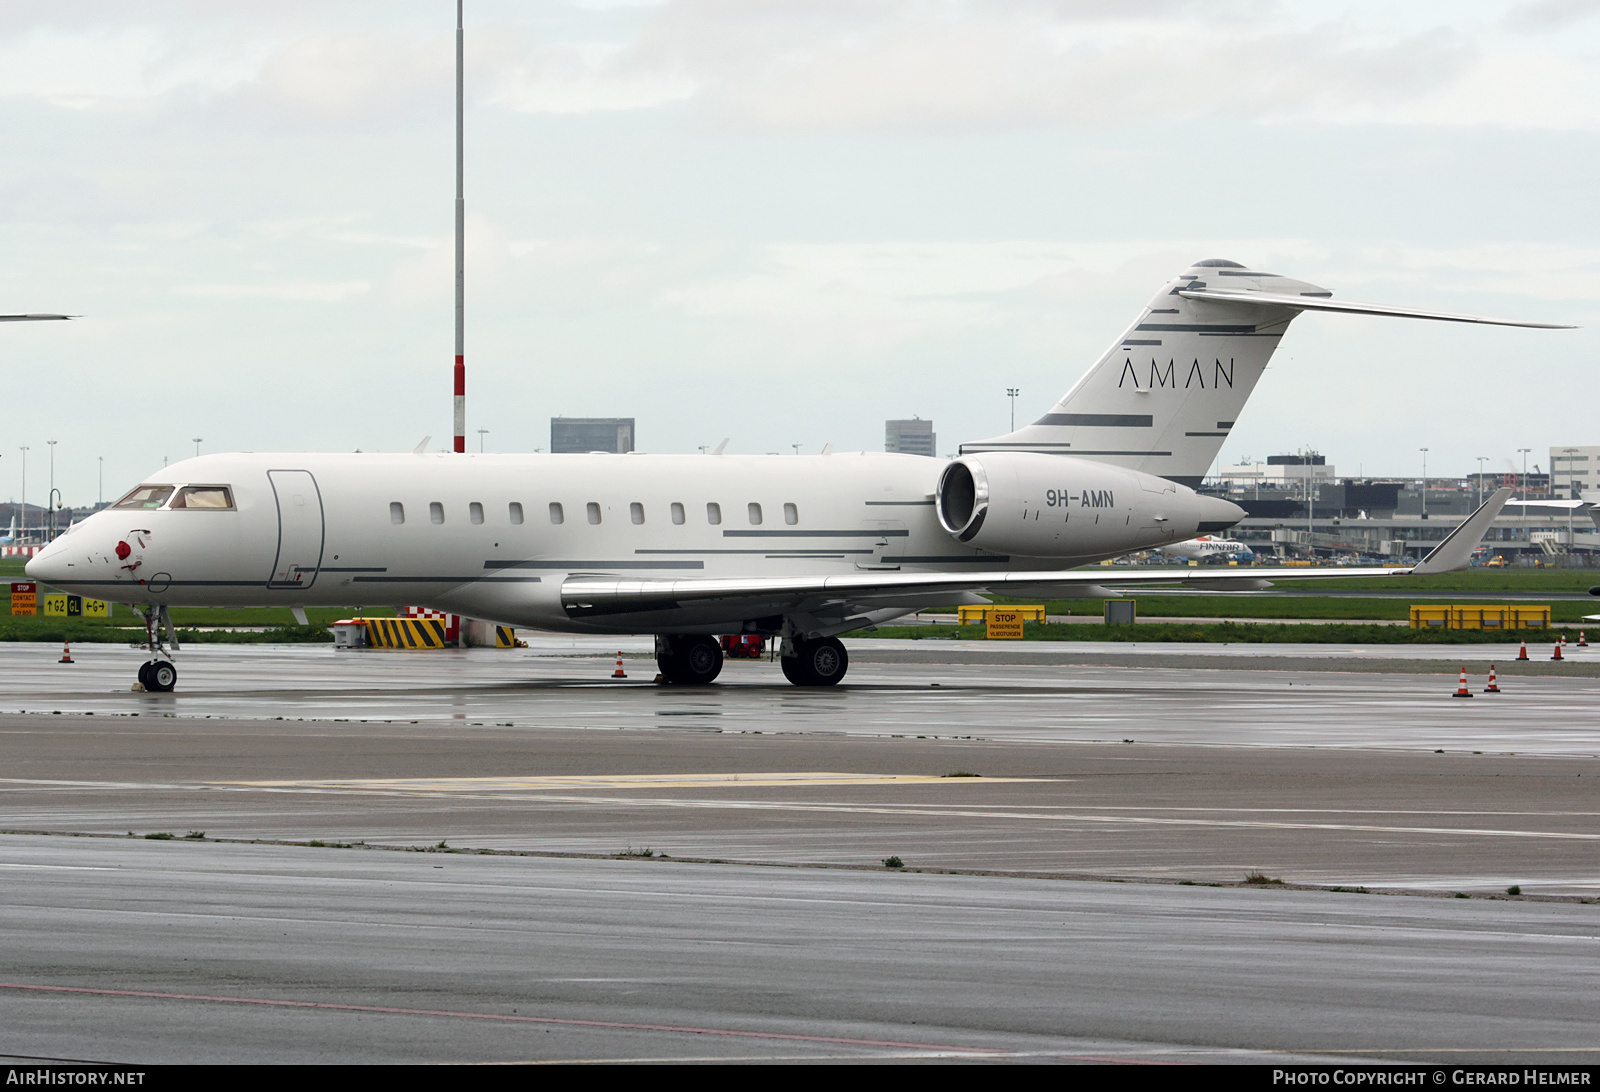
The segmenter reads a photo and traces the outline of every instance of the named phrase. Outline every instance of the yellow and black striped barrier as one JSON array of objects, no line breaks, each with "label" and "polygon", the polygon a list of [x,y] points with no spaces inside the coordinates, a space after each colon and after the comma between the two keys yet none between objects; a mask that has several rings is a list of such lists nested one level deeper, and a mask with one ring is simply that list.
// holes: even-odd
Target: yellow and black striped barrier
[{"label": "yellow and black striped barrier", "polygon": [[376,648],[413,649],[438,649],[447,647],[446,622],[441,618],[367,618],[359,620],[365,623],[367,647]]}]

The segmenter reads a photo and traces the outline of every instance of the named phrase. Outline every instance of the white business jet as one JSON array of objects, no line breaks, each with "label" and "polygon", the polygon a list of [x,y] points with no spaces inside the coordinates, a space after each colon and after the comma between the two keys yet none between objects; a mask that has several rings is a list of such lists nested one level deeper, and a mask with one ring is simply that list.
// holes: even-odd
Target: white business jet
[{"label": "white business jet", "polygon": [[159,637],[171,637],[170,605],[289,606],[407,603],[514,625],[597,634],[654,634],[660,672],[674,684],[709,684],[723,666],[718,634],[752,633],[778,637],[784,675],[798,685],[835,685],[849,663],[838,635],[932,606],[976,601],[979,592],[1035,596],[1112,596],[1104,586],[1172,582],[1233,589],[1266,587],[1269,579],[1440,572],[1462,567],[1510,491],[1500,490],[1422,562],[1410,569],[1238,569],[1223,579],[1202,571],[1070,571],[1077,566],[1226,529],[1245,515],[1237,505],[1195,492],[1292,318],[1306,310],[1546,326],[1333,301],[1324,289],[1222,260],[1199,262],[1163,287],[1122,336],[1047,415],[1010,434],[967,445],[955,460],[877,453],[774,457],[721,455],[215,454],[174,463],[55,541],[27,565],[29,576],[68,591],[135,605],[146,617],[155,651],[140,673],[148,690],[171,690],[177,672]]}]

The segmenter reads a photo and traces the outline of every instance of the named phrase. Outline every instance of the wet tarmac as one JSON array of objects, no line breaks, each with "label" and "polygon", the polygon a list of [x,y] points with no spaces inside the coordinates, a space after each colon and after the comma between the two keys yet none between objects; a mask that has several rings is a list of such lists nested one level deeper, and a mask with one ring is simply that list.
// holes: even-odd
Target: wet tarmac
[{"label": "wet tarmac", "polygon": [[1474,660],[1471,701],[1453,698],[1460,646],[1341,647],[854,641],[847,683],[829,691],[791,687],[771,662],[730,662],[714,688],[656,687],[648,640],[545,638],[519,650],[349,653],[316,646],[202,646],[181,652],[179,690],[167,695],[131,691],[138,650],[85,644],[63,665],[57,647],[0,644],[0,1023],[11,1055],[133,1061],[758,1059],[1207,1060],[1594,1060],[1595,942],[1600,933],[1600,678],[1582,650],[1563,674],[1505,674],[1494,697]]}]

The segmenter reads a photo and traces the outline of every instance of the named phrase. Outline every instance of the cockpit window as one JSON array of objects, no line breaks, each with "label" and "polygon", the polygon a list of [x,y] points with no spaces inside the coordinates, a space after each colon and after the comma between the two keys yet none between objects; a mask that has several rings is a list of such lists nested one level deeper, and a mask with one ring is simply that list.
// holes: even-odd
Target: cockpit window
[{"label": "cockpit window", "polygon": [[141,485],[132,490],[114,505],[114,509],[128,509],[149,510],[161,508],[173,492],[175,487],[168,485]]},{"label": "cockpit window", "polygon": [[218,510],[235,508],[229,487],[208,485],[206,486],[188,486],[181,488],[169,506],[174,509],[207,509]]}]

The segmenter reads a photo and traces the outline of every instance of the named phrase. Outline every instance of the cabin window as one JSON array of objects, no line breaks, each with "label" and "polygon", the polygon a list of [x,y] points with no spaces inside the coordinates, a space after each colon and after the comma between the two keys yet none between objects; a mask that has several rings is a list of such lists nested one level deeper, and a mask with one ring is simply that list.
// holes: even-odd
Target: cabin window
[{"label": "cabin window", "polygon": [[676,525],[681,525],[685,523],[685,512],[684,505],[680,502],[672,502],[670,506],[671,522]]},{"label": "cabin window", "polygon": [[188,486],[181,488],[169,506],[174,509],[191,509],[232,510],[234,505],[230,489],[225,486]]},{"label": "cabin window", "polygon": [[760,525],[762,522],[762,509],[759,503],[752,502],[747,505],[749,523],[752,525]]},{"label": "cabin window", "polygon": [[477,525],[481,525],[484,521],[484,511],[481,502],[469,502],[469,519],[472,524]]},{"label": "cabin window", "polygon": [[438,525],[442,525],[445,521],[444,509],[442,503],[437,501],[429,503],[429,512],[431,523]]},{"label": "cabin window", "polygon": [[397,525],[402,525],[405,521],[405,515],[403,503],[395,501],[390,503],[389,508],[389,512],[391,523]]},{"label": "cabin window", "polygon": [[509,522],[513,525],[522,525],[524,521],[523,505],[519,502],[511,502],[508,507],[508,512]]},{"label": "cabin window", "polygon": [[551,502],[549,505],[549,518],[551,523],[558,525],[564,523],[564,512],[562,504],[558,502]]},{"label": "cabin window", "polygon": [[783,506],[784,521],[788,525],[796,525],[798,522],[798,517],[797,506],[791,502],[786,502]]},{"label": "cabin window", "polygon": [[169,485],[141,485],[126,495],[112,507],[119,509],[159,509],[173,493],[173,487]]},{"label": "cabin window", "polygon": [[706,506],[707,519],[709,524],[714,525],[720,525],[722,518],[720,504],[713,502],[709,502]]},{"label": "cabin window", "polygon": [[644,509],[642,503],[638,502],[630,502],[630,518],[632,523],[636,525],[642,525],[645,521]]},{"label": "cabin window", "polygon": [[592,525],[596,525],[600,524],[602,518],[600,505],[596,502],[588,502],[586,506],[588,522]]}]

